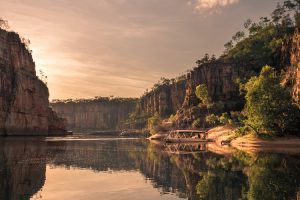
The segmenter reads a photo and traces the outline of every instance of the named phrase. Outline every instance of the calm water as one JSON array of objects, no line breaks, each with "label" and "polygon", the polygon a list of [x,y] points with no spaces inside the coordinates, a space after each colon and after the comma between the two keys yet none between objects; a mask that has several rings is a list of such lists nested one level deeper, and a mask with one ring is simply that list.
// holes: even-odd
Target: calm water
[{"label": "calm water", "polygon": [[[166,146],[154,144],[142,139],[122,139],[73,137],[65,138],[0,138],[0,200],[23,200],[27,199],[60,200],[85,200],[89,199],[106,200],[150,200],[161,199],[166,200],[189,199],[229,200],[234,199],[255,199],[259,200],[278,199],[300,199],[300,157],[296,155],[262,154],[248,154],[236,151],[233,155],[227,156],[215,154],[206,149],[206,145],[192,146]],[[179,150],[187,154],[175,154]]]}]

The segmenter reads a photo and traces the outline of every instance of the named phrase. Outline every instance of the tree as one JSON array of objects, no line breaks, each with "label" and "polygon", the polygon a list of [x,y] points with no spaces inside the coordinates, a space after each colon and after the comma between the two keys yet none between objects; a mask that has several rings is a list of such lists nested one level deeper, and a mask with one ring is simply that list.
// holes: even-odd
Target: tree
[{"label": "tree", "polygon": [[155,134],[159,125],[161,124],[161,120],[160,116],[158,112],[155,112],[153,116],[148,119],[148,129],[149,129],[151,134]]},{"label": "tree", "polygon": [[234,47],[233,42],[231,39],[229,42],[228,42],[224,45],[225,49],[225,54],[229,53],[230,50]]},{"label": "tree", "polygon": [[242,40],[245,36],[245,32],[241,31],[239,31],[231,38],[236,42],[238,42]]},{"label": "tree", "polygon": [[196,63],[199,67],[200,66],[203,64],[209,63],[211,61],[210,58],[209,54],[207,53],[203,56],[204,57],[196,61]]},{"label": "tree", "polygon": [[269,66],[265,66],[261,71],[259,77],[255,76],[250,79],[245,85],[246,93],[246,100],[245,113],[247,118],[244,123],[253,129],[256,134],[262,134],[281,135],[287,131],[298,127],[299,123],[299,109],[292,105],[291,96],[288,89],[284,88],[280,83],[280,77],[276,73],[275,69]]},{"label": "tree", "polygon": [[201,84],[197,86],[196,89],[195,93],[197,97],[202,103],[203,104],[207,106],[211,105],[212,103],[212,101],[209,95],[207,88],[205,84]]},{"label": "tree", "polygon": [[1,18],[0,19],[0,29],[6,30],[10,28],[8,24],[7,20],[5,20]]},{"label": "tree", "polygon": [[45,74],[43,70],[39,70],[39,74],[40,76],[39,77],[42,82],[44,82],[47,86],[47,78],[48,78]]},{"label": "tree", "polygon": [[214,114],[211,114],[207,116],[206,115],[205,120],[206,122],[212,125],[215,125],[219,123],[219,117]]}]

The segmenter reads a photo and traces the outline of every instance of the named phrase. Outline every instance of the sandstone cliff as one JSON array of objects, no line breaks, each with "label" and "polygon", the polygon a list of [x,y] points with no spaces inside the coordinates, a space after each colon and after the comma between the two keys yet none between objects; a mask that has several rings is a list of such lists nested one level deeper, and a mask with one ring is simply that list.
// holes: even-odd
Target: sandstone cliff
[{"label": "sandstone cliff", "polygon": [[48,100],[49,94],[47,86],[36,76],[35,65],[31,54],[21,40],[18,34],[14,32],[10,32],[0,29],[0,135],[48,135],[48,123],[51,112],[48,111],[49,102]]},{"label": "sandstone cliff", "polygon": [[293,98],[296,104],[300,107],[300,36],[299,31],[296,31],[292,41],[291,58],[292,76],[293,81],[292,86],[292,92]]},{"label": "sandstone cliff", "polygon": [[83,130],[81,131],[90,130],[116,130],[122,128],[122,123],[127,119],[129,114],[135,111],[136,107],[137,99],[125,98],[117,98],[113,99],[105,98],[99,98],[101,99],[88,100],[74,101],[70,101],[66,102],[60,101],[50,104],[55,112],[56,111],[59,116],[66,119],[66,124],[68,129],[75,130]]},{"label": "sandstone cliff", "polygon": [[140,100],[139,105],[138,107],[140,112],[144,112],[152,115],[156,112],[157,112],[162,116],[164,117],[174,113],[179,109],[180,109],[183,103],[186,93],[186,80],[179,80],[181,81],[174,82],[170,84],[164,84],[159,86],[154,90],[144,95]]},{"label": "sandstone cliff", "polygon": [[199,102],[195,95],[195,91],[197,86],[201,84],[205,84],[210,96],[214,102],[220,101],[226,103],[233,101],[239,100],[239,88],[237,83],[236,85],[236,80],[238,77],[238,73],[235,69],[233,65],[225,62],[220,59],[220,60],[201,65],[195,68],[188,75],[186,89],[187,87],[187,94],[184,102],[184,106],[196,106]]},{"label": "sandstone cliff", "polygon": [[243,106],[243,102],[240,97],[238,84],[235,84],[239,74],[235,69],[234,65],[225,62],[221,59],[198,66],[195,68],[185,76],[185,79],[178,82],[174,82],[165,84],[161,84],[151,91],[141,97],[138,111],[141,113],[145,113],[152,115],[157,111],[161,117],[169,117],[171,114],[176,115],[176,126],[181,127],[185,127],[190,126],[194,119],[203,117],[207,114],[205,109],[202,110],[198,107],[199,101],[196,97],[195,93],[196,87],[200,84],[206,84],[209,94],[214,102],[218,102],[222,106],[214,113],[220,113],[235,110],[241,110]]}]

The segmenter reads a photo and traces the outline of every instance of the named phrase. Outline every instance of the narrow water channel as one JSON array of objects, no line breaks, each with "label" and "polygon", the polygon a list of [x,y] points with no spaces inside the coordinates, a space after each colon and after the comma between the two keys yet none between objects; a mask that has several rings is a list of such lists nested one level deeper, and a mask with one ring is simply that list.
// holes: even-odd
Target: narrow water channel
[{"label": "narrow water channel", "polygon": [[151,143],[144,139],[90,137],[84,136],[63,138],[1,138],[0,143],[0,200],[7,200],[39,199],[48,200],[54,199],[75,200],[97,199],[110,200],[119,200],[123,199],[138,200],[148,200],[162,199],[166,200],[187,199],[195,200],[200,199],[219,200],[226,199],[297,199],[300,195],[300,156],[296,155],[260,153],[258,154],[249,154],[238,151],[231,155],[219,155],[209,151],[205,145],[195,146],[169,146]]}]

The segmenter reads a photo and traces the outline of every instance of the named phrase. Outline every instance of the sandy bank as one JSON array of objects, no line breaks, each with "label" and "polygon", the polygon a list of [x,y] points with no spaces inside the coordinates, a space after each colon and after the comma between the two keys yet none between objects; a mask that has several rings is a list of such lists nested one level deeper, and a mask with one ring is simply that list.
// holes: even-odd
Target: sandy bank
[{"label": "sandy bank", "polygon": [[[233,148],[244,151],[249,152],[264,152],[285,153],[300,154],[300,137],[288,137],[268,139],[262,139],[257,137],[251,136],[247,136],[235,138],[233,132],[235,127],[228,125],[222,126],[211,129],[208,132],[208,139],[212,139],[216,142],[209,144],[209,150],[221,154],[228,154],[233,152],[234,150]],[[231,139],[230,145],[221,145],[221,141],[227,141]]]}]

